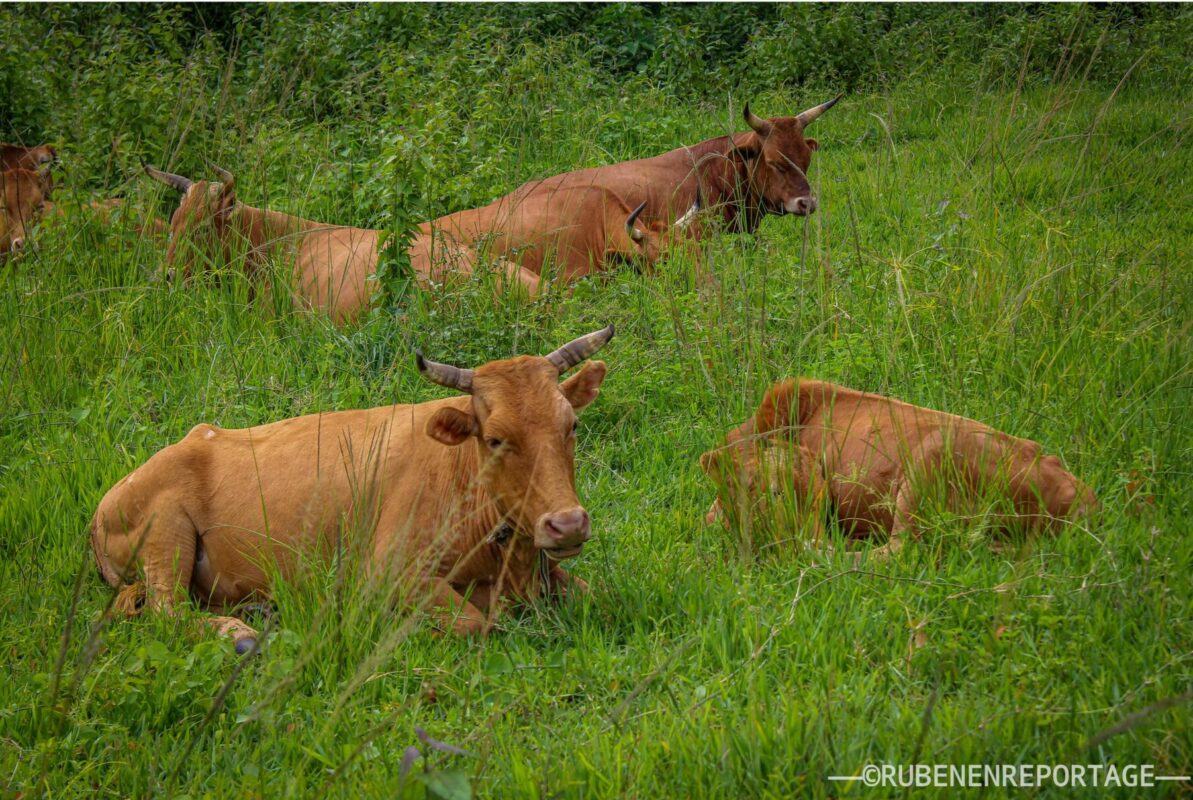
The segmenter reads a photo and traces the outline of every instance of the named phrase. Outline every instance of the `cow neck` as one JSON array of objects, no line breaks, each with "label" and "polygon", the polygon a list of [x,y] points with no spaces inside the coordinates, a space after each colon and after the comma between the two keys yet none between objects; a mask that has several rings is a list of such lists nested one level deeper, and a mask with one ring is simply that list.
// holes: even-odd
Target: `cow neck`
[{"label": "cow neck", "polygon": [[513,574],[524,580],[539,560],[540,554],[530,536],[518,533],[510,522],[508,536],[500,534],[505,524],[497,505],[477,480],[480,464],[480,442],[468,442],[454,449],[458,459],[454,473],[461,477],[457,490],[469,500],[458,507],[456,513],[461,523],[457,529],[457,557],[474,554],[469,560],[484,572],[496,575],[506,564]]},{"label": "cow neck", "polygon": [[726,223],[732,230],[750,233],[757,228],[762,215],[750,195],[744,166],[732,158],[735,135],[714,138],[683,149],[685,156],[699,172],[704,204],[708,207],[720,208]]}]

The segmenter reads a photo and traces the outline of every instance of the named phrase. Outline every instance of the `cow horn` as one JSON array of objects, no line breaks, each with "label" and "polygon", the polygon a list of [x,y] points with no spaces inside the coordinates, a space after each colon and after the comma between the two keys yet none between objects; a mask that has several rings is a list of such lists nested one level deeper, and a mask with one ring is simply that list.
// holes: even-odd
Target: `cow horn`
[{"label": "cow horn", "polygon": [[637,228],[635,224],[639,216],[648,202],[644,201],[634,209],[626,219],[625,226],[627,235],[635,242],[640,242],[643,238],[643,233]]},{"label": "cow horn", "polygon": [[182,176],[158,170],[142,160],[142,166],[146,173],[152,178],[181,192],[185,193],[192,185],[192,181]]},{"label": "cow horn", "polygon": [[210,164],[219,177],[223,185],[225,190],[230,190],[234,188],[235,178],[233,174],[226,170],[214,164]]},{"label": "cow horn", "polygon": [[699,213],[702,207],[702,198],[699,183],[697,183],[696,190],[695,199],[692,205],[675,223],[675,227],[681,230],[686,229]]},{"label": "cow horn", "polygon": [[420,372],[425,378],[433,383],[449,388],[456,389],[465,393],[471,393],[474,374],[473,369],[465,369],[425,359],[421,353],[416,351],[416,364]]},{"label": "cow horn", "polygon": [[822,114],[838,102],[844,96],[841,94],[826,102],[808,109],[800,113],[797,118],[801,123],[805,127],[813,122]]},{"label": "cow horn", "polygon": [[748,125],[760,136],[765,136],[769,135],[772,129],[772,123],[751,113],[748,102],[744,105],[743,116]]},{"label": "cow horn", "polygon": [[614,335],[614,326],[611,324],[606,327],[575,339],[549,354],[546,357],[558,370],[562,374],[599,351]]}]

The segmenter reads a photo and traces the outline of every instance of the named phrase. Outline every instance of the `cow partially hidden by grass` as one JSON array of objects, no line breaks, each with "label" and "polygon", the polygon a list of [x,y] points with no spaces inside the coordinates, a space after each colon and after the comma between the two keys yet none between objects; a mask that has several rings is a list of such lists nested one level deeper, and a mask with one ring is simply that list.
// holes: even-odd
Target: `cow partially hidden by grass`
[{"label": "cow partially hidden by grass", "polygon": [[54,146],[46,144],[30,147],[5,143],[0,143],[0,170],[19,169],[28,169],[34,171],[43,171],[58,160],[58,156]]},{"label": "cow partially hidden by grass", "polygon": [[708,515],[709,523],[722,516],[732,525],[761,519],[765,524],[778,508],[795,509],[792,515],[818,535],[830,504],[845,534],[854,538],[886,537],[886,543],[870,552],[872,557],[884,557],[899,550],[908,536],[915,537],[925,511],[936,505],[960,512],[986,514],[997,529],[1019,529],[1030,533],[1058,528],[1063,522],[1087,517],[1099,506],[1092,490],[1065,469],[1057,457],[1043,454],[1040,444],[1003,433],[973,420],[822,381],[792,378],[770,387],[754,416],[730,432],[723,447],[704,454],[700,463],[718,487],[718,497]]},{"label": "cow partially hidden by grass", "polygon": [[4,262],[9,254],[16,254],[26,248],[30,231],[45,210],[48,199],[44,181],[39,173],[26,169],[8,169],[0,172],[0,263]]},{"label": "cow partially hidden by grass", "polygon": [[[818,203],[807,178],[813,152],[819,149],[819,142],[804,135],[806,128],[839,101],[840,96],[790,117],[762,118],[752,113],[747,103],[742,114],[751,131],[706,140],[651,157],[573,171],[526,183],[519,191],[531,193],[553,192],[563,188],[598,186],[645,204],[641,215],[644,222],[671,221],[681,218],[700,195],[708,208],[720,216],[731,231],[753,232],[767,214],[808,216],[816,211]],[[692,232],[697,236],[707,235],[708,228],[694,225]]]},{"label": "cow partially hidden by grass", "polygon": [[483,207],[457,212],[420,225],[420,232],[457,245],[483,249],[488,253],[518,264],[527,273],[543,281],[552,263],[554,283],[565,286],[590,274],[606,271],[622,263],[638,264],[649,270],[673,245],[701,210],[699,194],[685,214],[671,226],[661,220],[645,223],[639,220],[645,202],[632,209],[618,193],[600,186],[577,186],[528,190],[524,188],[508,194]]},{"label": "cow partially hidden by grass", "polygon": [[[374,288],[368,278],[377,270],[379,230],[328,224],[246,205],[237,199],[234,175],[218,168],[219,182],[195,181],[145,165],[147,175],[182,193],[183,197],[171,220],[171,235],[166,262],[188,280],[193,273],[237,264],[253,282],[264,282],[263,267],[270,261],[280,262],[289,271],[289,289],[296,307],[324,311],[338,323],[348,323],[367,311]],[[419,236],[410,247],[411,264],[421,285],[442,281],[452,273],[472,273],[475,253],[468,248],[445,245],[432,246],[429,238]],[[503,262],[508,282],[530,288],[537,286],[537,278]]]},{"label": "cow partially hidden by grass", "polygon": [[[591,534],[589,516],[575,494],[574,473],[576,414],[595,400],[607,369],[595,360],[561,383],[560,376],[599,350],[614,335],[612,326],[576,339],[544,357],[523,356],[466,370],[417,358],[420,372],[429,380],[465,395],[424,403],[311,415],[235,431],[199,424],[183,440],[158,452],[104,495],[91,523],[91,546],[105,581],[121,590],[116,605],[131,614],[145,599],[153,610],[168,611],[189,596],[213,610],[224,610],[269,591],[274,569],[285,575],[308,553],[336,553],[344,530],[374,537],[365,550],[373,574],[419,592],[441,625],[461,634],[487,631],[486,609],[496,611],[502,601],[586,589],[558,564],[580,553]],[[249,649],[257,633],[234,616],[214,616],[210,624],[234,638],[239,652]]]}]

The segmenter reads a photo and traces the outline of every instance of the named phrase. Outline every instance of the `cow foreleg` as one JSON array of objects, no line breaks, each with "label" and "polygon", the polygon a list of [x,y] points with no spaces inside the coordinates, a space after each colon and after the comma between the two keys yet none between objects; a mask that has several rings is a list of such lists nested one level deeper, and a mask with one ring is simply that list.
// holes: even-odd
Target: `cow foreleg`
[{"label": "cow foreleg", "polygon": [[[902,549],[905,539],[905,535],[915,535],[914,515],[918,505],[918,496],[906,480],[900,487],[896,494],[894,519],[890,535],[887,542],[882,546],[869,551],[869,558],[876,560],[883,560],[897,553]],[[858,553],[857,558],[859,562],[863,559],[864,553]]]},{"label": "cow foreleg", "polygon": [[561,567],[553,564],[550,569],[548,576],[547,596],[562,599],[570,597],[586,595],[591,593],[587,583],[581,579],[571,575]]},{"label": "cow foreleg", "polygon": [[535,273],[522,267],[515,262],[505,259],[501,259],[500,264],[504,269],[504,281],[503,290],[508,291],[512,290],[520,292],[524,292],[527,298],[532,299],[536,298],[540,290],[540,277]]},{"label": "cow foreleg", "polygon": [[458,635],[483,635],[488,632],[489,624],[484,613],[455,590],[448,581],[442,578],[434,578],[429,581],[428,589],[430,604],[430,612],[438,625]]}]

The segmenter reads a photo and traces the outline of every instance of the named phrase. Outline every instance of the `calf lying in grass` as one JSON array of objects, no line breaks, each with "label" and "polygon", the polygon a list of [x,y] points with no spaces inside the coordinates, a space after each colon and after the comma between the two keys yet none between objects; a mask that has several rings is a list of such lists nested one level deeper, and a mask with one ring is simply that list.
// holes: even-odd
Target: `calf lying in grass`
[{"label": "calf lying in grass", "polygon": [[1000,530],[1019,529],[1029,533],[1057,529],[1061,523],[1086,517],[1099,507],[1092,491],[1035,442],[1005,434],[976,421],[818,380],[788,379],[771,387],[754,416],[728,433],[725,445],[702,456],[701,465],[719,488],[707,521],[723,516],[730,525],[762,523],[790,529],[792,520],[781,518],[785,510],[793,512],[794,522],[810,527],[815,540],[822,534],[825,514],[830,505],[846,535],[857,538],[885,535],[888,541],[870,554],[880,558],[900,550],[907,536],[916,536],[922,511],[937,503],[957,512],[989,513],[989,518]]}]

